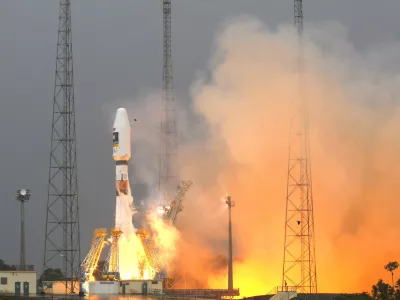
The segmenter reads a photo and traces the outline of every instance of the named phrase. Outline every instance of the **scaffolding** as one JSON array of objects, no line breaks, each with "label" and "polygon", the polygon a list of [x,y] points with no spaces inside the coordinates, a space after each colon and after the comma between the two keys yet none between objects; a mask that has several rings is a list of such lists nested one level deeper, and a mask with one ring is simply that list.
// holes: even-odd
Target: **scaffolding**
[{"label": "scaffolding", "polygon": [[104,240],[107,234],[107,229],[103,228],[95,229],[93,235],[92,243],[89,252],[83,261],[80,268],[78,276],[81,280],[86,281],[94,281],[93,273],[97,266],[104,244]]},{"label": "scaffolding", "polygon": [[175,225],[177,218],[178,213],[182,211],[183,207],[182,203],[185,195],[188,190],[189,190],[193,183],[193,182],[189,180],[187,181],[181,181],[181,185],[178,187],[178,191],[169,205],[165,207],[164,208],[165,213],[164,214],[164,220],[167,224],[174,225]]},{"label": "scaffolding", "polygon": [[113,228],[111,232],[112,240],[111,247],[106,261],[103,268],[103,279],[119,279],[119,239],[122,233],[123,233],[120,229],[116,228]]},{"label": "scaffolding", "polygon": [[154,271],[155,275],[154,274],[154,279],[161,280],[163,280],[167,278],[167,273],[162,267],[162,265],[158,256],[158,251],[160,250],[156,246],[153,239],[150,236],[150,234],[148,230],[142,228],[137,232],[141,240],[145,254],[147,258],[147,260],[151,267]]}]

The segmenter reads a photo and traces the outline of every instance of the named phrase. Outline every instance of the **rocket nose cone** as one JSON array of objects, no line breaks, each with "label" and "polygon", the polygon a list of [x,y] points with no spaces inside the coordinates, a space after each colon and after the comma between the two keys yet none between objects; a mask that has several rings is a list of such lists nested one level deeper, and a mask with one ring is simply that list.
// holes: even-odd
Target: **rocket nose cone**
[{"label": "rocket nose cone", "polygon": [[119,108],[116,113],[114,124],[114,128],[122,126],[125,127],[129,127],[130,129],[130,125],[128,116],[127,112],[125,108]]}]

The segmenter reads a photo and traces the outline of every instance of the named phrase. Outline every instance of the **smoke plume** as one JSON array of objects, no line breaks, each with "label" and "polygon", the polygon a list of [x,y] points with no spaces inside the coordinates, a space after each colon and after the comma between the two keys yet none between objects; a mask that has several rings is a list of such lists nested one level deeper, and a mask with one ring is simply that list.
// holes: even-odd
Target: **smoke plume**
[{"label": "smoke plume", "polygon": [[[281,282],[282,270],[290,105],[298,96],[296,65],[297,55],[297,38],[292,26],[287,25],[272,29],[249,17],[241,17],[226,23],[216,35],[214,52],[209,68],[210,76],[202,78],[193,84],[191,98],[193,110],[186,113],[197,118],[184,117],[177,122],[187,140],[179,146],[181,178],[193,180],[195,186],[186,194],[184,211],[180,214],[177,225],[181,236],[176,245],[177,253],[174,272],[186,279],[185,286],[226,288],[227,220],[227,209],[221,198],[227,191],[236,202],[233,212],[234,234],[234,285],[241,288],[242,296],[266,293]],[[395,255],[400,249],[400,226],[396,219],[400,206],[397,191],[400,170],[397,166],[400,149],[400,121],[399,100],[400,93],[399,44],[381,45],[372,49],[357,50],[349,41],[346,29],[339,24],[332,22],[306,26],[304,88],[309,106],[309,114],[316,238],[318,289],[322,292],[340,292],[369,291],[372,284],[387,273],[383,267],[388,261],[398,259]],[[148,112],[147,118],[153,122],[141,131],[149,141],[157,136],[158,119]],[[150,166],[158,157],[133,157],[134,165]],[[144,104],[127,106],[128,111],[155,106],[152,98]],[[190,128],[197,128],[196,134],[191,135]],[[161,104],[160,98],[155,97],[157,105]],[[135,143],[141,143],[133,135]]]}]

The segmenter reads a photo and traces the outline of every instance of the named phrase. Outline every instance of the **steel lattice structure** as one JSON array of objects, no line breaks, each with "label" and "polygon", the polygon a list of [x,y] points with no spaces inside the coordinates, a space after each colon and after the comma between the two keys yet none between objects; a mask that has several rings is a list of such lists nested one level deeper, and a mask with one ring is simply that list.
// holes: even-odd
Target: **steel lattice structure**
[{"label": "steel lattice structure", "polygon": [[59,20],[55,79],[50,159],[45,240],[43,272],[49,268],[60,268],[63,273],[66,293],[75,292],[76,287],[74,283],[80,266],[80,239],[77,171],[76,148],[75,109],[74,95],[73,64],[71,28],[71,7],[70,0],[60,0]]},{"label": "steel lattice structure", "polygon": [[295,287],[298,292],[303,293],[317,293],[317,284],[315,252],[314,216],[312,186],[308,122],[307,102],[304,94],[303,83],[304,64],[302,40],[303,30],[303,5],[302,0],[294,0],[294,21],[297,31],[299,39],[298,75],[299,93],[299,99],[295,101],[294,110],[290,126],[290,140],[288,166],[285,229],[284,256],[282,288]]},{"label": "steel lattice structure", "polygon": [[114,275],[118,273],[119,273],[119,239],[123,232],[119,229],[117,228],[113,228],[111,233],[112,239],[111,245],[108,256],[105,263],[103,267],[103,274],[110,274],[110,273]]},{"label": "steel lattice structure", "polygon": [[167,224],[174,225],[176,224],[178,214],[183,210],[183,200],[187,191],[189,190],[193,183],[193,182],[189,180],[187,181],[181,181],[181,185],[178,187],[178,191],[176,194],[173,198],[171,202],[165,209],[164,220]]},{"label": "steel lattice structure", "polygon": [[176,159],[177,153],[177,141],[176,118],[176,113],[174,100],[173,87],[172,59],[171,36],[171,0],[162,0],[163,10],[163,74],[162,97],[162,117],[161,122],[160,145],[159,172],[159,191],[161,199],[161,203],[165,205],[169,202],[169,198],[175,193],[175,187],[177,179],[177,163]]},{"label": "steel lattice structure", "polygon": [[93,273],[97,266],[104,244],[104,240],[107,234],[107,229],[103,228],[99,228],[94,230],[91,246],[89,252],[81,264],[78,276],[82,281],[94,281]]}]

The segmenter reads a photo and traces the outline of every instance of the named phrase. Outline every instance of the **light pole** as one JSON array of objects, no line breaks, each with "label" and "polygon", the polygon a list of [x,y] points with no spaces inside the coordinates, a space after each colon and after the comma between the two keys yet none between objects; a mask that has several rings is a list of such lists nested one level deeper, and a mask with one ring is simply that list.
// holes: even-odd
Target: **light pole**
[{"label": "light pole", "polygon": [[24,227],[24,203],[28,201],[30,197],[30,190],[28,189],[22,189],[17,191],[16,200],[21,202],[21,233],[20,240],[20,268],[25,271],[25,248]]},{"label": "light pole", "polygon": [[232,233],[231,214],[231,208],[235,206],[235,202],[231,199],[231,197],[227,195],[225,198],[225,201],[228,206],[229,214],[229,253],[228,272],[228,289],[229,291],[233,291],[233,275],[232,256]]}]

